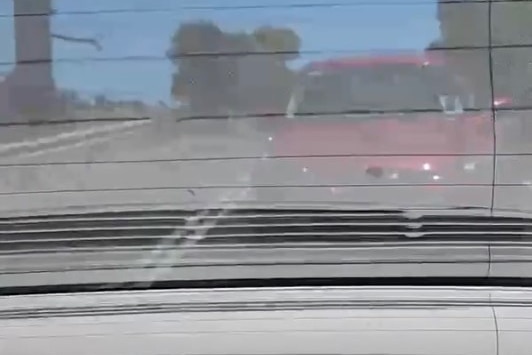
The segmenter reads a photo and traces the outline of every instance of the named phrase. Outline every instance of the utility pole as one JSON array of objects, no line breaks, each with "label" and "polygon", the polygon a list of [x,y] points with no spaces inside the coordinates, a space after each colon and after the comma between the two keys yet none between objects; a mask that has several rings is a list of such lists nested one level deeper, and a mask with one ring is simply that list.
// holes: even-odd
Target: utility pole
[{"label": "utility pole", "polygon": [[103,49],[98,39],[61,34],[51,33],[51,19],[54,13],[53,0],[12,0],[13,4],[15,47],[15,67],[6,77],[4,82],[0,82],[0,107],[1,117],[10,117],[9,120],[17,119],[22,121],[43,120],[54,114],[58,114],[62,104],[58,94],[53,74],[54,59],[53,48],[53,40],[55,39],[65,42],[88,45],[99,51]]},{"label": "utility pole", "polygon": [[52,12],[52,0],[13,0],[14,5],[15,43],[16,64],[10,98],[16,110],[24,116],[30,113],[30,118],[38,119],[46,117],[52,107],[55,93],[55,85],[52,72],[53,64],[52,38],[50,22],[50,16]]}]

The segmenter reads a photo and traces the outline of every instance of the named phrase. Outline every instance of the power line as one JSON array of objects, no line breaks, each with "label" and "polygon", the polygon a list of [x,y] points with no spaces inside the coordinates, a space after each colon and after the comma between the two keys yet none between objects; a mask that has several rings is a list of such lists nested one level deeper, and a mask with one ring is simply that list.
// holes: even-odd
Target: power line
[{"label": "power line", "polygon": [[[79,123],[96,123],[119,122],[149,121],[153,118],[144,116],[145,117],[101,117],[91,118],[43,120],[0,122],[0,127],[16,127],[57,125]],[[307,117],[334,116],[363,115],[386,115],[425,114],[435,114],[448,115],[438,109],[411,109],[407,108],[398,110],[376,110],[368,109],[362,110],[358,109],[354,109],[338,111],[316,111],[300,113],[294,119]],[[532,105],[526,105],[495,108],[491,105],[486,107],[467,108],[463,110],[466,113],[474,113],[491,112],[494,108],[496,112],[515,111],[532,111]],[[287,119],[284,112],[254,113],[249,113],[233,114],[231,119],[265,119],[272,118]],[[194,115],[177,118],[177,122],[208,120],[228,120],[227,115]]]},{"label": "power line", "polygon": [[[218,10],[222,11],[227,10],[293,9],[314,8],[350,7],[365,6],[384,6],[388,5],[401,6],[431,5],[431,2],[424,0],[406,0],[401,2],[386,0],[377,0],[371,1],[366,0],[362,1],[347,1],[325,2],[306,2],[282,4],[270,4],[260,3],[244,5],[205,5],[181,6],[153,8],[129,8],[105,9],[58,11],[54,11],[50,13],[38,12],[30,12],[19,14],[0,14],[0,18],[13,17],[57,16],[62,15],[90,15],[111,14],[134,13],[146,13],[169,12],[185,11]],[[439,0],[443,4],[485,3],[490,0]],[[491,0],[492,2],[508,2],[511,0]],[[513,0],[516,1],[527,1],[525,0]]]},{"label": "power line", "polygon": [[[381,53],[382,51],[377,49],[373,50],[337,49],[330,49],[326,50],[317,50],[289,51],[244,51],[222,52],[206,52],[186,53],[172,56],[164,55],[140,55],[109,57],[95,57],[42,59],[36,58],[36,59],[16,61],[6,61],[0,62],[0,66],[25,65],[30,65],[52,63],[72,63],[95,62],[137,61],[155,61],[184,58],[236,57],[255,56],[280,56],[297,54],[300,55],[318,55],[329,54],[333,55],[337,54],[348,55]],[[506,49],[532,48],[532,42],[521,44],[507,44],[447,46],[443,46],[425,49],[425,51],[431,52],[448,51],[484,51]],[[394,53],[400,53],[405,51],[398,50]]]}]

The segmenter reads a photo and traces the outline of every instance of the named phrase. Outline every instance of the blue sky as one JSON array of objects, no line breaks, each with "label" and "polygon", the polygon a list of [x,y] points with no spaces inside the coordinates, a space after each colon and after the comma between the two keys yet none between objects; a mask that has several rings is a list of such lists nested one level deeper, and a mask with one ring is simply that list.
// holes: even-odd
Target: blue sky
[{"label": "blue sky", "polygon": [[[302,51],[318,51],[322,54],[304,55],[292,65],[297,66],[311,60],[334,55],[335,51],[352,53],[386,50],[420,50],[439,35],[435,0],[417,0],[417,3],[401,4],[405,0],[387,0],[385,4],[375,0],[336,0],[336,4],[343,2],[350,4],[345,6],[285,7],[289,4],[324,3],[328,0],[101,0],[54,0],[54,7],[58,13],[52,20],[53,32],[69,35],[99,38],[104,50],[98,52],[93,47],[54,40],[54,58],[59,59],[54,68],[54,75],[59,87],[73,89],[90,96],[100,93],[113,97],[130,98],[140,98],[150,102],[169,100],[171,74],[174,69],[164,55],[172,35],[182,22],[197,20],[210,20],[218,24],[222,29],[230,31],[250,31],[261,25],[285,26],[293,29],[302,37]],[[0,62],[13,62],[13,37],[12,0],[0,0]],[[125,56],[145,56],[156,57],[150,60],[120,61],[87,61],[86,58],[119,58]],[[84,11],[144,9],[149,11],[112,12],[103,14],[79,13]],[[266,5],[274,8],[252,8],[253,5]],[[10,70],[7,66],[0,66],[0,73]],[[74,59],[74,61],[61,61],[61,59]]]}]

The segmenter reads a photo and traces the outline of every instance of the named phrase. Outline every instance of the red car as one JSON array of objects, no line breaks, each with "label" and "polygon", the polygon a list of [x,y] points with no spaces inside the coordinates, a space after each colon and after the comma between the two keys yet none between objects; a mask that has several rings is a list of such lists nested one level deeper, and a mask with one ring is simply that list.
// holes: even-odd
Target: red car
[{"label": "red car", "polygon": [[[271,156],[290,157],[291,172],[281,181],[290,185],[319,184],[377,184],[414,183],[434,187],[447,183],[490,183],[479,178],[483,166],[490,167],[493,148],[493,125],[490,111],[478,109],[487,106],[484,98],[475,96],[463,79],[450,73],[441,57],[428,54],[413,55],[343,58],[311,63],[301,71],[299,81],[289,103],[285,119],[276,123],[275,133],[271,135]],[[272,164],[273,158],[259,174],[279,177],[278,164]],[[283,162],[285,172],[287,164]]]}]

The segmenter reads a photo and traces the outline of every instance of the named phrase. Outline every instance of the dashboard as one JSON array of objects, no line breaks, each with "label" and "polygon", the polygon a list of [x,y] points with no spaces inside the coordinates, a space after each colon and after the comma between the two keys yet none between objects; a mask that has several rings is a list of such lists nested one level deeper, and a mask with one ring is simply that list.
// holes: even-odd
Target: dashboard
[{"label": "dashboard", "polygon": [[167,354],[238,355],[336,354],[371,355],[379,354],[416,355],[428,354],[511,355],[528,354],[532,341],[532,291],[524,288],[460,287],[299,287],[295,288],[265,288],[131,291],[13,296],[0,297],[0,353],[12,355],[114,354],[159,355]]}]

